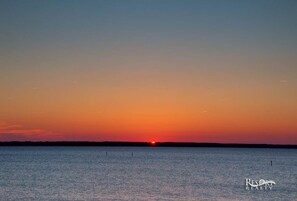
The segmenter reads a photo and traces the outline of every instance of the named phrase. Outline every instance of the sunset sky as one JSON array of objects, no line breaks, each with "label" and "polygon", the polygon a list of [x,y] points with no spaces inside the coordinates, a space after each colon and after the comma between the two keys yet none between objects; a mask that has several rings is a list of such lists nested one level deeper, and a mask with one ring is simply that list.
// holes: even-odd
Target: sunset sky
[{"label": "sunset sky", "polygon": [[140,141],[225,142],[238,143],[254,143],[297,144],[297,1],[281,0],[224,0],[195,0],[191,1],[183,0],[91,1],[61,0],[41,1],[1,0],[0,8],[0,141],[23,140],[36,140]]}]

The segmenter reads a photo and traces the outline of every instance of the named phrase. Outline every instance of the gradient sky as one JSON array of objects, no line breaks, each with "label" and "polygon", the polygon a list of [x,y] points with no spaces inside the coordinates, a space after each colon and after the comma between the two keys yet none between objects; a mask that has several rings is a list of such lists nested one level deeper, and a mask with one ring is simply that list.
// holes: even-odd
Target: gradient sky
[{"label": "gradient sky", "polygon": [[173,0],[103,1],[61,1],[1,0],[0,6],[0,141],[21,140],[72,140],[171,141],[220,142],[297,144],[297,1],[279,0],[227,0],[177,1]]}]

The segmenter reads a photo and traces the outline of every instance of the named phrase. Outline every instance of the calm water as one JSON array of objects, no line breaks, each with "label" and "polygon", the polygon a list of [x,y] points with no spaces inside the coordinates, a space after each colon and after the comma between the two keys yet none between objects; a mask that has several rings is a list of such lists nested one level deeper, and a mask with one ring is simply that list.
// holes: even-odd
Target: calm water
[{"label": "calm water", "polygon": [[[133,147],[0,147],[0,200],[17,200],[21,201],[32,200],[119,200],[244,200],[297,200],[297,150],[217,148],[183,148]],[[271,191],[245,191],[245,178],[274,180],[276,184]],[[274,166],[269,165],[271,159]]]}]

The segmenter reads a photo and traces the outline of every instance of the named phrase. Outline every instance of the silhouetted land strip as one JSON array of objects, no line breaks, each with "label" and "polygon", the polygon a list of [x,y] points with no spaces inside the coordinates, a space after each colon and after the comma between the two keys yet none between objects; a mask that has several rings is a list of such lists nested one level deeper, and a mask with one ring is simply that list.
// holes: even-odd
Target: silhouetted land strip
[{"label": "silhouetted land strip", "polygon": [[297,145],[287,145],[265,144],[244,144],[224,143],[201,143],[179,142],[157,142],[153,144],[149,142],[128,142],[106,141],[101,142],[81,141],[55,141],[51,142],[47,141],[34,142],[28,141],[11,141],[9,142],[0,142],[0,146],[116,146],[139,147],[215,147],[238,148],[278,148],[293,149],[297,149]]}]

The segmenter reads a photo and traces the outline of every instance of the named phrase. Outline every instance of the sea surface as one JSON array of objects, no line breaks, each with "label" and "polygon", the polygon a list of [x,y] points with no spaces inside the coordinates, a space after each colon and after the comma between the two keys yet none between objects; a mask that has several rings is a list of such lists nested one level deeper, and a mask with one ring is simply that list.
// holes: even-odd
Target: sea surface
[{"label": "sea surface", "polygon": [[[174,200],[178,201],[209,200],[297,200],[297,150],[283,149],[229,148],[189,148],[141,147],[0,147],[0,201],[29,201],[34,200],[43,201],[104,200],[102,201],[127,200]],[[245,182],[246,178],[257,180],[263,179],[275,181],[276,185],[270,190],[246,190]]]}]

